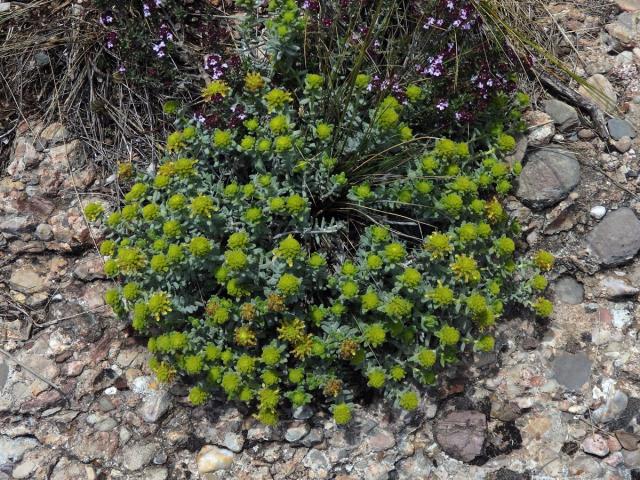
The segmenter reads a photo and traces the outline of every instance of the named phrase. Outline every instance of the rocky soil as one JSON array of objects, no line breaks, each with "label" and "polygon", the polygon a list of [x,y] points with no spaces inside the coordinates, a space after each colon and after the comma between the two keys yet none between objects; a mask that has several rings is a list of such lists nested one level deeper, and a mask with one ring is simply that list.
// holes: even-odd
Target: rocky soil
[{"label": "rocky soil", "polygon": [[526,248],[548,248],[558,256],[551,289],[556,310],[547,324],[517,317],[498,326],[496,353],[478,355],[448,374],[437,389],[425,395],[418,413],[406,414],[376,401],[359,407],[349,428],[337,428],[326,413],[306,408],[297,410],[277,428],[264,427],[241,410],[212,402],[198,409],[188,405],[185,386],[174,384],[169,389],[157,384],[149,373],[145,348],[105,307],[102,297],[109,284],[102,273],[102,260],[94,247],[102,232],[89,228],[81,213],[82,204],[98,198],[115,202],[113,179],[102,179],[84,152],[81,142],[70,137],[63,125],[26,122],[19,126],[10,164],[0,181],[0,377],[0,479],[300,479],[327,478],[344,480],[425,479],[640,479],[640,311],[637,300],[640,289],[640,163],[640,1],[618,0],[609,19],[591,15],[573,3],[549,5],[550,12],[572,35],[583,61],[576,61],[576,71],[606,95],[583,90],[609,112],[609,139],[599,139],[579,112],[565,103],[549,98],[526,116],[532,128],[518,146],[526,164],[515,196],[508,201],[509,210],[525,227]]}]

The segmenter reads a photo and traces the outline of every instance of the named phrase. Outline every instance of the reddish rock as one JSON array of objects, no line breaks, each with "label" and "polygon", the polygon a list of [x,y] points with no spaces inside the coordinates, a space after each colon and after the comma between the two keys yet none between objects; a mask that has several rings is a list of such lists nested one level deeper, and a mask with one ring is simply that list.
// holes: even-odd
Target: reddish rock
[{"label": "reddish rock", "polygon": [[449,413],[438,421],[435,428],[435,434],[436,440],[440,446],[446,453],[455,458],[462,461],[469,462],[478,456],[482,454],[484,446],[487,428],[487,424],[485,416],[481,412],[466,410],[462,410]]}]

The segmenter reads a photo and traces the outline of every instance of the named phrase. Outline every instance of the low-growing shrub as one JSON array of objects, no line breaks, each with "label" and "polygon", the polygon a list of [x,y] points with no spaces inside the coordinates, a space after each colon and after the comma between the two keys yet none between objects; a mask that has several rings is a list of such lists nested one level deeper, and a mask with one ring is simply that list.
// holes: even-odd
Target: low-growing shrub
[{"label": "low-growing shrub", "polygon": [[[443,34],[431,35],[432,21],[450,37],[459,37],[458,49],[474,48],[480,38],[478,20],[467,2],[427,2],[452,25],[398,3],[305,2],[306,11],[293,2],[273,0],[263,16],[247,16],[241,43],[242,64],[232,74],[213,80],[202,88],[202,101],[193,117],[179,116],[166,145],[167,157],[154,172],[139,175],[127,194],[123,208],[102,218],[111,234],[100,246],[108,276],[119,279],[121,285],[107,293],[107,302],[141,334],[148,335],[154,373],[164,382],[183,375],[193,383],[189,397],[194,404],[203,404],[212,393],[254,406],[262,423],[274,424],[283,405],[300,406],[313,402],[329,402],[339,425],[351,421],[351,402],[365,391],[377,391],[407,411],[419,406],[418,388],[435,383],[438,371],[457,361],[462,352],[493,350],[492,327],[508,306],[520,306],[547,317],[552,307],[542,295],[547,283],[541,273],[553,267],[553,257],[545,251],[528,260],[515,252],[519,225],[507,215],[499,199],[508,193],[521,165],[507,162],[526,97],[509,93],[506,77],[475,56],[460,54],[442,62],[438,76],[410,62],[392,63],[403,51],[410,60],[419,44],[441,49]],[[449,61],[458,62],[460,90],[450,84],[452,115],[439,99],[445,87],[438,78],[451,76]],[[483,113],[462,114],[481,73]],[[103,207],[92,203],[85,212],[92,221],[103,216]],[[485,89],[492,79],[504,88]]]}]

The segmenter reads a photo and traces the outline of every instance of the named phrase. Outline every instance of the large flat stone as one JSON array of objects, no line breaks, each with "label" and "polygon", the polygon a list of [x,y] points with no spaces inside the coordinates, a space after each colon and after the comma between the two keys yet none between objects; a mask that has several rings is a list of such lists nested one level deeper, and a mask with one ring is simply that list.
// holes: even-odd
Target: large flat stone
[{"label": "large flat stone", "polygon": [[628,208],[621,208],[614,211],[609,212],[599,224],[595,226],[587,238],[587,247],[601,265],[606,266],[613,266],[625,263],[636,255],[640,249],[640,222],[633,211]]},{"label": "large flat stone", "polygon": [[571,152],[555,147],[535,151],[530,154],[519,178],[519,183],[517,195],[523,203],[533,209],[541,209],[555,205],[568,196],[572,189],[576,187],[580,180],[580,167],[575,155]]},{"label": "large flat stone", "polygon": [[470,462],[482,453],[485,441],[487,424],[485,415],[477,411],[465,410],[460,410],[449,413],[437,422],[435,432],[436,441],[447,454],[461,461]]},{"label": "large flat stone", "polygon": [[576,354],[566,353],[557,356],[552,365],[554,376],[559,383],[569,390],[578,391],[584,384],[588,382],[590,377],[592,364],[588,357],[581,352]]}]

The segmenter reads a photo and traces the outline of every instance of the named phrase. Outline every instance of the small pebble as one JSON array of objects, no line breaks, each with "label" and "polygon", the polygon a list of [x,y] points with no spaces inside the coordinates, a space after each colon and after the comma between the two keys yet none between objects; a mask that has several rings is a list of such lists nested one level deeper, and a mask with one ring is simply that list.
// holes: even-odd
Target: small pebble
[{"label": "small pebble", "polygon": [[590,214],[594,219],[599,220],[603,218],[606,214],[607,209],[603,206],[595,206],[591,208],[590,213]]}]

